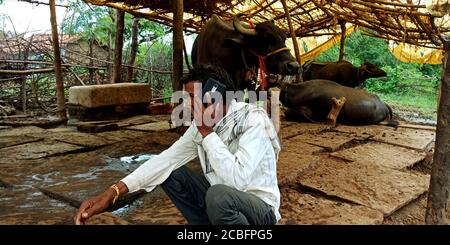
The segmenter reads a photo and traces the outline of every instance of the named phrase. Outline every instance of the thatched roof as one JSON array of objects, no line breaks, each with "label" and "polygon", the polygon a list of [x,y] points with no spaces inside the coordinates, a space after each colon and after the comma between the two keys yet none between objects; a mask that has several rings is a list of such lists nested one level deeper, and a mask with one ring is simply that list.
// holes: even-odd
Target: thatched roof
[{"label": "thatched roof", "polygon": [[[293,23],[296,35],[300,37],[314,36],[330,34],[336,34],[340,32],[338,22],[343,21],[373,30],[372,35],[387,39],[421,46],[440,47],[442,39],[441,34],[450,34],[450,22],[448,15],[444,18],[439,12],[431,11],[428,3],[439,1],[448,3],[449,1],[435,0],[303,0],[286,0]],[[282,3],[278,0],[222,0],[216,1],[194,0],[184,0],[184,28],[189,31],[198,32],[212,14],[217,14],[225,20],[231,20],[236,13],[245,13],[252,16],[252,19],[256,22],[272,19],[288,34],[289,30]],[[124,10],[130,13],[169,25],[172,23],[172,0],[130,0],[126,1],[110,0],[84,0],[95,5],[108,6]]]}]

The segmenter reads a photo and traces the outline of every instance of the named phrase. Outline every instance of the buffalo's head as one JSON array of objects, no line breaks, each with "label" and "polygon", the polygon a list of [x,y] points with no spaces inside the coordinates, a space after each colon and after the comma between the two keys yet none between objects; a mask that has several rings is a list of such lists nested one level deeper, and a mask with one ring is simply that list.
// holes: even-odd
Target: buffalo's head
[{"label": "buffalo's head", "polygon": [[385,77],[387,75],[385,71],[380,68],[376,65],[366,61],[366,62],[361,65],[360,70],[364,72],[364,77],[367,78]]},{"label": "buffalo's head", "polygon": [[255,25],[255,28],[251,28],[239,20],[243,14],[239,14],[234,17],[233,23],[234,29],[242,35],[237,39],[233,39],[233,41],[239,43],[239,45],[248,49],[256,55],[265,57],[266,67],[269,73],[283,74],[288,75],[294,75],[299,73],[300,66],[285,45],[286,37],[285,33],[271,21],[266,21]]}]

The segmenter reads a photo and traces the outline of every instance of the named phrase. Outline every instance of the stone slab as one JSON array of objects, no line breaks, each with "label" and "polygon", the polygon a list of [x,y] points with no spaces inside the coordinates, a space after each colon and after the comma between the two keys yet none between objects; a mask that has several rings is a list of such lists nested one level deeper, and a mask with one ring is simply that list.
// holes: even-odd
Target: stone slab
[{"label": "stone slab", "polygon": [[108,139],[91,134],[79,132],[67,132],[63,133],[57,133],[49,135],[49,138],[55,140],[71,144],[79,145],[91,148],[96,147],[98,147],[113,143],[113,142],[106,140]]},{"label": "stone slab", "polygon": [[9,129],[4,129],[0,130],[0,137],[9,136],[29,135],[37,134],[45,132],[45,129],[40,128],[35,126],[23,126],[25,127],[20,127]]},{"label": "stone slab", "polygon": [[67,224],[73,223],[72,219],[75,209],[64,203],[50,198],[41,193],[40,191],[34,188],[23,190],[14,190],[0,189],[0,225],[44,225]]},{"label": "stone slab", "polygon": [[22,144],[27,143],[33,142],[41,140],[41,138],[32,137],[28,136],[3,136],[5,137],[0,137],[0,148],[3,148],[18,145]]},{"label": "stone slab", "polygon": [[69,88],[69,97],[68,104],[79,105],[88,108],[92,108],[104,106],[119,105],[124,105],[142,103],[149,103],[151,100],[151,88],[148,84],[130,83],[119,83],[115,84],[94,85],[84,86],[74,86]]},{"label": "stone slab", "polygon": [[403,128],[399,128],[395,129],[389,128],[378,134],[374,138],[374,140],[381,142],[389,143],[395,145],[403,146],[415,149],[423,150],[431,143],[435,140],[435,131],[417,129]]},{"label": "stone slab", "polygon": [[81,132],[94,133],[118,130],[119,128],[117,124],[113,123],[108,123],[110,124],[94,125],[81,125],[77,126],[77,130]]},{"label": "stone slab", "polygon": [[378,211],[361,205],[351,204],[339,201],[329,200],[322,197],[315,197],[308,194],[299,193],[295,190],[288,188],[282,188],[281,193],[282,198],[280,210],[282,218],[279,222],[279,224],[287,224],[291,225],[295,224],[338,225],[346,225],[353,224],[366,225],[381,224],[383,221],[383,214]]},{"label": "stone slab", "polygon": [[322,147],[329,151],[334,151],[338,149],[355,138],[353,135],[345,133],[337,132],[326,132],[322,133],[315,133],[317,134],[310,133],[302,134],[289,139],[292,141],[298,141]]},{"label": "stone slab", "polygon": [[280,123],[280,128],[282,129],[292,125],[294,125],[298,122],[290,121],[281,120]]},{"label": "stone slab", "polygon": [[346,163],[328,158],[324,158],[320,163],[310,168],[301,176],[299,181],[303,185],[325,193],[330,196],[335,196],[381,211],[386,217],[395,211],[416,198],[428,190],[429,182],[429,175],[410,172],[405,172],[371,164],[359,163]]},{"label": "stone slab", "polygon": [[360,145],[340,151],[333,153],[330,155],[353,161],[379,165],[395,169],[403,169],[407,167],[411,166],[422,160],[426,157],[426,153],[406,148],[383,143],[370,142],[366,144]]},{"label": "stone slab", "polygon": [[108,188],[111,184],[115,183],[127,175],[122,171],[103,169],[99,169],[97,172],[96,170],[78,174],[76,172],[71,175],[67,174],[61,178],[55,178],[52,182],[44,181],[37,183],[37,185],[48,192],[55,193],[64,197],[68,199],[75,200],[80,202],[86,199],[97,195],[101,193]]},{"label": "stone slab", "polygon": [[315,163],[320,159],[312,153],[314,152],[322,150],[322,148],[308,144],[300,142],[294,142],[286,139],[283,143],[282,149],[279,155],[277,166],[277,173],[278,183],[281,185],[287,184],[295,180],[297,176],[310,166],[311,164]]},{"label": "stone slab", "polygon": [[0,149],[0,156],[10,159],[13,158],[18,160],[37,159],[53,155],[71,152],[84,148],[81,146],[50,140],[41,141],[23,144],[15,146],[8,147]]},{"label": "stone slab", "polygon": [[171,126],[168,121],[158,121],[160,122],[155,122],[151,123],[136,125],[128,127],[125,129],[144,131],[165,131],[171,129]]},{"label": "stone slab", "polygon": [[148,136],[148,132],[131,130],[119,130],[115,131],[110,131],[97,133],[94,135],[101,137],[105,139],[109,142],[116,142],[128,140],[134,140],[146,137]]},{"label": "stone slab", "polygon": [[116,216],[109,212],[103,212],[103,213],[95,215],[89,219],[86,223],[86,225],[130,225],[131,223],[117,216]]},{"label": "stone slab", "polygon": [[64,126],[66,127],[62,127],[46,129],[46,132],[51,133],[64,133],[73,132],[77,132],[77,129],[74,127],[68,126]]},{"label": "stone slab", "polygon": [[[126,130],[120,130],[116,131],[106,132],[97,133],[96,135],[104,138],[112,142],[123,142],[130,141],[130,144],[134,144],[136,147],[140,147],[142,143],[143,144],[149,143],[164,146],[167,148],[180,138],[179,134],[173,132],[163,131],[154,132],[148,131]],[[136,144],[137,141],[140,144]]]},{"label": "stone slab", "polygon": [[[73,224],[73,217],[77,210],[65,203],[51,198],[43,194],[38,190],[34,188],[28,188],[30,189],[12,190],[0,189],[0,225],[68,225]],[[85,224],[92,225],[122,225],[130,223],[108,212],[105,212],[94,216]]]},{"label": "stone slab", "polygon": [[354,126],[341,125],[338,125],[337,127],[332,130],[340,132],[349,133],[355,135],[362,138],[369,138],[373,137],[386,129],[389,129],[389,127],[377,125]]},{"label": "stone slab", "polygon": [[310,133],[314,133],[319,132],[327,128],[325,124],[311,123],[300,123],[296,122],[286,127],[282,127],[280,133],[279,133],[282,139],[288,139],[301,134]]},{"label": "stone slab", "polygon": [[159,118],[157,116],[153,115],[138,115],[140,116],[136,116],[121,120],[117,122],[118,126],[121,127],[126,127],[130,126],[135,125],[150,123],[154,122],[159,121]]}]

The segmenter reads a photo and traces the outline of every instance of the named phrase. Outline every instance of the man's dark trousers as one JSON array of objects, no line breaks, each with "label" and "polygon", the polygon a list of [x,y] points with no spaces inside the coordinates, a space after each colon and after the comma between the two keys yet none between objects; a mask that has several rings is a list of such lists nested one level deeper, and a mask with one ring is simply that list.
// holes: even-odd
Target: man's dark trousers
[{"label": "man's dark trousers", "polygon": [[160,185],[163,189],[190,224],[238,225],[275,225],[276,219],[272,207],[253,194],[243,192],[228,186],[219,184],[211,186],[204,176],[201,176],[184,165],[171,173],[167,180]]}]

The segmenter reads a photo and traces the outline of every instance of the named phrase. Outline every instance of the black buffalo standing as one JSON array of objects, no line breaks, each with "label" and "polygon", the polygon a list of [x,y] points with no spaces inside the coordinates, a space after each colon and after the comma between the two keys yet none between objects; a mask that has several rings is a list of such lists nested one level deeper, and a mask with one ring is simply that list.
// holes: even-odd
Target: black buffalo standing
[{"label": "black buffalo standing", "polygon": [[302,121],[325,122],[332,107],[332,97],[338,98],[345,97],[346,101],[341,110],[337,118],[337,122],[352,125],[356,125],[377,124],[387,119],[389,125],[395,125],[396,121],[392,121],[392,109],[376,95],[367,92],[361,89],[351,88],[340,85],[332,81],[319,79],[293,84],[285,82],[277,76],[272,76],[268,78],[268,87],[281,87],[280,100],[285,106],[289,108],[286,115],[286,119],[298,121]]},{"label": "black buffalo standing", "polygon": [[333,81],[341,85],[349,87],[357,87],[362,86],[365,80],[369,78],[383,77],[386,76],[386,72],[381,69],[376,65],[368,62],[366,62],[359,67],[355,67],[350,63],[346,61],[340,61],[338,62],[310,62],[305,63],[303,70],[303,78],[306,82],[307,80],[320,79],[324,79]]},{"label": "black buffalo standing", "polygon": [[265,62],[268,73],[291,75],[298,74],[300,67],[285,45],[286,36],[284,32],[270,21],[255,24],[254,28],[251,28],[244,23],[240,21],[241,14],[234,16],[233,24],[224,22],[215,15],[212,16],[195,40],[192,50],[192,62],[194,65],[200,63],[209,63],[224,68],[235,82],[235,89],[240,90],[249,89],[254,90],[255,85],[250,84],[249,72],[253,69],[253,79],[256,71],[259,66],[258,56],[265,57]]}]

